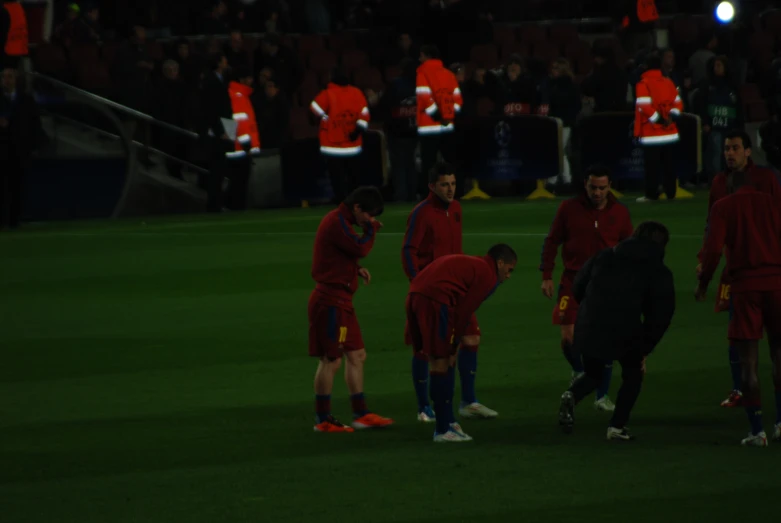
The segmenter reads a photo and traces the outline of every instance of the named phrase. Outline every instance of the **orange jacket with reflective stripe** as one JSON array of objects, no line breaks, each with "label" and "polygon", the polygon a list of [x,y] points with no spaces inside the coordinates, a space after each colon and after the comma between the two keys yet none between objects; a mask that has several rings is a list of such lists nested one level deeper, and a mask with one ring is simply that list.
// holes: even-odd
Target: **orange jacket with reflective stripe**
[{"label": "orange jacket with reflective stripe", "polygon": [[[444,67],[441,60],[429,59],[420,65],[417,70],[416,88],[417,104],[417,117],[418,135],[435,134],[454,131],[454,121],[456,113],[460,112],[463,102],[461,92],[455,75],[448,69]],[[438,111],[441,121],[433,120],[432,115]]]},{"label": "orange jacket with reflective stripe", "polygon": [[18,3],[5,3],[3,6],[9,14],[10,24],[7,38],[4,48],[5,54],[9,56],[26,56],[29,54],[28,45],[29,41],[27,19],[23,7]]},{"label": "orange jacket with reflective stripe", "polygon": [[333,156],[353,156],[359,154],[362,149],[362,136],[360,132],[355,140],[350,140],[350,135],[355,131],[357,126],[367,129],[370,119],[370,115],[366,98],[361,90],[353,86],[341,86],[330,82],[326,89],[320,92],[310,104],[311,111],[320,118],[320,129],[319,134],[321,154]]},{"label": "orange jacket with reflective stripe", "polygon": [[[653,22],[659,19],[658,11],[655,4],[655,0],[637,0],[636,5],[636,12],[634,13],[638,22],[642,24]],[[634,16],[627,15],[623,19],[621,24],[623,28],[629,27]]]},{"label": "orange jacket with reflective stripe", "polygon": [[237,123],[237,138],[235,141],[235,151],[226,153],[227,158],[236,158],[245,157],[248,149],[251,154],[260,154],[260,141],[254,109],[250,99],[253,89],[246,85],[236,82],[229,83],[229,92],[232,105],[233,114],[233,118]]},{"label": "orange jacket with reflective stripe", "polygon": [[634,127],[634,134],[643,145],[650,145],[670,143],[679,140],[678,129],[675,123],[665,124],[664,120],[671,120],[672,116],[680,115],[683,109],[683,104],[677,89],[672,81],[663,75],[660,70],[649,70],[642,74],[641,79],[636,86],[636,103]]}]

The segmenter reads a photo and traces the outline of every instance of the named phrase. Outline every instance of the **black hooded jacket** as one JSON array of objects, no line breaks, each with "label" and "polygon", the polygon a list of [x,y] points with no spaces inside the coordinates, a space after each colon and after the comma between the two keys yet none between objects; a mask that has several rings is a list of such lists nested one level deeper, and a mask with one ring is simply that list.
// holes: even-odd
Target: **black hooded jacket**
[{"label": "black hooded jacket", "polygon": [[670,324],[675,310],[675,291],[672,273],[663,263],[664,251],[658,244],[643,239],[629,238],[613,248],[604,250],[587,261],[574,279],[573,296],[580,304],[575,327],[574,342],[584,355],[616,361],[632,351],[648,355],[660,341]]}]

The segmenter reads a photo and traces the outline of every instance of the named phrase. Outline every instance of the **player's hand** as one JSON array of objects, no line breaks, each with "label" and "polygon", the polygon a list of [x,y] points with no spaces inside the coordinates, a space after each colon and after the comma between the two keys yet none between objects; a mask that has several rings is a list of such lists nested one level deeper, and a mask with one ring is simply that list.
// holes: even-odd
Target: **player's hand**
[{"label": "player's hand", "polygon": [[376,228],[379,229],[380,229],[383,227],[383,223],[378,220],[374,217],[373,216],[370,220],[370,221],[373,225],[376,224]]},{"label": "player's hand", "polygon": [[358,275],[363,279],[364,283],[364,285],[368,285],[371,281],[371,275],[367,268],[360,267],[358,271]]},{"label": "player's hand", "polygon": [[697,265],[695,269],[697,279],[699,280],[701,278],[703,269],[702,265],[701,263]]},{"label": "player's hand", "polygon": [[553,280],[549,279],[547,280],[543,280],[541,287],[541,290],[544,296],[550,299],[553,297],[554,287]]},{"label": "player's hand", "polygon": [[700,286],[699,285],[695,291],[695,300],[699,302],[701,302],[705,301],[706,297],[706,289]]},{"label": "player's hand", "polygon": [[642,360],[641,365],[641,370],[643,375],[645,375],[647,371],[646,363],[647,357],[646,355]]}]

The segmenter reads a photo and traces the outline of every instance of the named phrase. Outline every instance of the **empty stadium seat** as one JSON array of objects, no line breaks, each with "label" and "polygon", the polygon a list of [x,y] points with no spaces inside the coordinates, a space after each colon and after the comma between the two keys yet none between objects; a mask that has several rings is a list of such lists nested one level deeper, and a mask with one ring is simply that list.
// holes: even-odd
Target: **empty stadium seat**
[{"label": "empty stadium seat", "polygon": [[327,43],[328,49],[337,54],[337,55],[344,54],[345,51],[353,49],[356,47],[355,36],[351,33],[340,33],[327,36]]},{"label": "empty stadium seat", "polygon": [[81,44],[74,44],[67,49],[67,54],[72,64],[73,63],[93,63],[99,61],[99,48],[94,44],[85,43]]},{"label": "empty stadium seat", "polygon": [[366,89],[371,89],[378,93],[384,90],[384,85],[381,72],[375,67],[364,67],[354,72],[353,82],[355,86],[363,90]]},{"label": "empty stadium seat", "polygon": [[564,49],[564,56],[568,58],[569,60],[574,61],[584,56],[591,56],[591,48],[588,42],[581,40],[576,40],[578,41],[573,41],[567,44]]},{"label": "empty stadium seat", "polygon": [[540,60],[544,62],[549,63],[558,58],[560,55],[559,49],[554,43],[542,42],[536,42],[533,47],[532,57]]},{"label": "empty stadium seat", "polygon": [[368,55],[365,51],[357,49],[346,50],[341,59],[341,64],[347,74],[350,75],[356,70],[369,65],[369,59]]},{"label": "empty stadium seat", "polygon": [[520,42],[511,42],[513,43],[505,44],[501,49],[501,59],[503,63],[506,63],[511,55],[515,54],[525,58],[530,55],[530,47],[528,44]]},{"label": "empty stadium seat", "polygon": [[746,119],[747,123],[762,122],[769,120],[770,116],[766,102],[763,100],[758,100],[756,101],[750,102],[744,105],[746,109]]},{"label": "empty stadium seat", "polygon": [[578,41],[580,37],[578,31],[577,26],[573,24],[558,24],[550,27],[549,32],[550,38],[556,42],[565,46],[570,43]]},{"label": "empty stadium seat", "polygon": [[470,61],[481,64],[485,67],[491,69],[499,66],[499,62],[498,51],[496,45],[491,43],[487,44],[479,44],[472,47],[470,51]]},{"label": "empty stadium seat", "polygon": [[298,53],[301,58],[305,60],[316,50],[321,50],[325,48],[323,36],[319,35],[301,35],[298,39],[297,43],[298,45]]},{"label": "empty stadium seat", "polygon": [[520,42],[531,43],[546,41],[547,37],[546,31],[542,27],[534,25],[525,25],[518,28],[516,32],[516,40]]},{"label": "empty stadium seat", "polygon": [[325,49],[320,48],[318,49],[313,49],[308,56],[308,67],[318,73],[323,73],[331,71],[337,64],[337,59],[334,53]]},{"label": "empty stadium seat", "polygon": [[514,28],[506,26],[494,26],[494,42],[499,48],[503,48],[505,45],[514,43],[516,41],[515,30]]}]

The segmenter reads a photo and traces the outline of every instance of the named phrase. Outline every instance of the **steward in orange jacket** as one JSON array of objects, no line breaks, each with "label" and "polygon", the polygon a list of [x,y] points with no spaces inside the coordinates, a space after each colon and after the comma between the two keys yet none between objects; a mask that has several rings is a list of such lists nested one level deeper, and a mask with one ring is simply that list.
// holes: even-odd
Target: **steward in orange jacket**
[{"label": "steward in orange jacket", "polygon": [[658,185],[661,179],[668,199],[674,199],[677,189],[677,176],[675,170],[675,152],[679,139],[678,127],[675,122],[679,120],[683,107],[682,101],[674,83],[661,73],[661,59],[658,54],[651,54],[646,61],[646,72],[641,75],[641,79],[636,86],[636,105],[634,127],[634,134],[638,143],[643,147],[646,183],[646,195],[637,201],[657,200],[659,198]]},{"label": "steward in orange jacket", "polygon": [[254,110],[250,98],[253,91],[252,87],[253,79],[251,71],[246,67],[237,67],[235,73],[236,81],[229,82],[228,91],[231,102],[233,120],[237,122],[237,129],[234,150],[226,152],[227,164],[227,176],[229,180],[228,192],[225,196],[225,206],[231,210],[243,210],[247,208],[248,192],[248,185],[252,167],[251,155],[258,155],[260,151],[260,142]]}]

